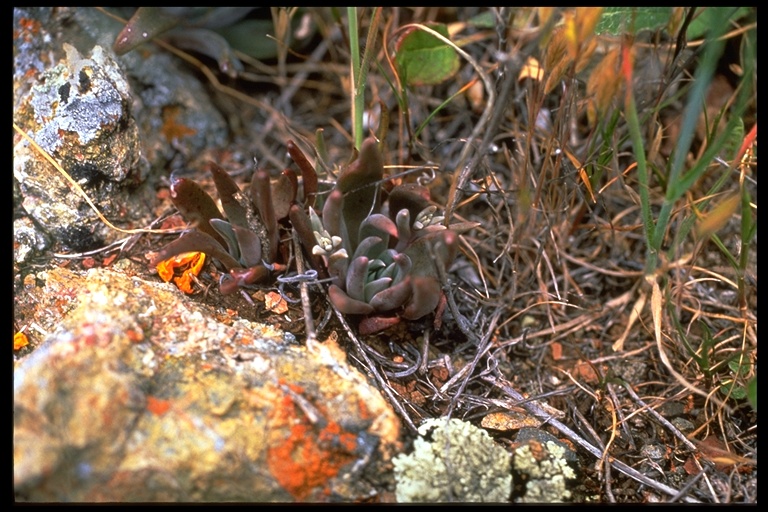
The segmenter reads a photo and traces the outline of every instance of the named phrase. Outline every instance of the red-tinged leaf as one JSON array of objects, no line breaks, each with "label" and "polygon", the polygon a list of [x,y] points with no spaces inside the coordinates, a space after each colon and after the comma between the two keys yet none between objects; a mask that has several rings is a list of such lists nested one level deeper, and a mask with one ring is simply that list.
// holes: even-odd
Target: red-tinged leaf
[{"label": "red-tinged leaf", "polygon": [[186,233],[176,240],[167,245],[151,258],[150,265],[156,266],[163,261],[177,255],[189,252],[202,252],[215,259],[219,260],[224,267],[228,269],[240,267],[240,263],[236,260],[212,237],[207,234],[200,231],[193,230]]},{"label": "red-tinged leaf", "polygon": [[239,199],[241,195],[240,189],[236,183],[225,170],[213,162],[209,162],[209,167],[213,177],[215,186],[228,220],[230,224],[239,226],[248,229],[247,211],[246,207],[242,205]]},{"label": "red-tinged leaf", "polygon": [[380,332],[400,323],[401,319],[397,316],[387,317],[373,316],[375,317],[369,317],[362,319],[358,327],[359,333],[361,335],[368,335]]},{"label": "red-tinged leaf", "polygon": [[416,320],[434,311],[440,301],[441,287],[439,282],[436,278],[416,276],[412,278],[412,295],[406,306],[402,316],[409,320]]},{"label": "red-tinged leaf", "polygon": [[374,312],[373,307],[369,304],[351,298],[340,288],[334,284],[330,284],[328,292],[329,298],[332,303],[341,313],[346,314],[366,315]]},{"label": "red-tinged leaf", "polygon": [[211,227],[209,220],[216,218],[223,219],[222,215],[213,199],[204,191],[200,185],[189,179],[176,177],[172,173],[171,178],[171,200],[183,217],[189,221],[201,231],[212,237],[221,244],[225,244],[224,239]]},{"label": "red-tinged leaf", "polygon": [[287,145],[288,151],[291,157],[300,169],[302,175],[304,195],[304,205],[308,207],[313,207],[315,202],[315,198],[318,188],[318,180],[316,171],[311,165],[304,154],[292,140],[288,140]]}]

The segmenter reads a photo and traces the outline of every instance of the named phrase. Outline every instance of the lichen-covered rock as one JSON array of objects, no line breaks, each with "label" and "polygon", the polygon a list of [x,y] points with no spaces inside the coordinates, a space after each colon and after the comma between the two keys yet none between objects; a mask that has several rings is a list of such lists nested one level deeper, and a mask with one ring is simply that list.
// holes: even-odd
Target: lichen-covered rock
[{"label": "lichen-covered rock", "polygon": [[14,488],[17,501],[352,501],[370,498],[375,492],[362,476],[377,473],[398,447],[399,421],[381,395],[333,349],[317,342],[306,348],[284,341],[282,333],[264,325],[256,324],[195,304],[170,285],[148,281],[109,269],[93,269],[83,274],[55,268],[37,277],[46,282],[42,290],[33,290],[44,309],[28,318],[37,325],[35,335],[48,330],[48,336],[27,356],[16,363],[14,371]]},{"label": "lichen-covered rock", "polygon": [[397,484],[396,497],[398,502],[508,502],[510,497],[512,480],[509,453],[501,446],[496,444],[486,432],[469,423],[456,419],[437,418],[428,420],[418,428],[420,436],[414,441],[414,451],[409,455],[401,454],[393,459]]},{"label": "lichen-covered rock", "polygon": [[[120,68],[100,46],[94,47],[89,57],[84,57],[72,46],[64,43],[66,59],[45,71],[20,102],[14,113],[14,122],[46,152],[53,157],[77,184],[86,190],[91,200],[110,218],[129,217],[128,212],[119,208],[121,201],[116,201],[130,175],[138,174],[140,157],[138,129],[131,115],[131,92]],[[18,183],[24,211],[46,232],[69,248],[78,251],[92,249],[113,235],[90,208],[80,194],[74,193],[70,184],[26,139],[16,136],[14,152],[14,178]]]},{"label": "lichen-covered rock", "polygon": [[[182,153],[191,159],[206,149],[221,147],[226,141],[227,125],[199,80],[165,54],[147,51],[145,57],[134,54],[116,59],[109,48],[121,26],[103,12],[90,8],[14,8],[14,122],[56,160],[81,187],[106,217],[117,225],[135,227],[148,224],[156,215],[150,209],[153,180],[148,180],[150,171],[164,169],[171,159]],[[114,241],[120,234],[102,223],[86,202],[43,156],[19,136],[14,137],[14,180],[19,199],[15,217],[25,215],[32,218],[39,237],[48,237],[57,252],[83,252]]]},{"label": "lichen-covered rock", "polygon": [[31,254],[45,250],[50,245],[50,241],[45,234],[34,226],[33,222],[27,217],[17,219],[13,221],[14,240],[14,262],[17,264],[25,262]]}]

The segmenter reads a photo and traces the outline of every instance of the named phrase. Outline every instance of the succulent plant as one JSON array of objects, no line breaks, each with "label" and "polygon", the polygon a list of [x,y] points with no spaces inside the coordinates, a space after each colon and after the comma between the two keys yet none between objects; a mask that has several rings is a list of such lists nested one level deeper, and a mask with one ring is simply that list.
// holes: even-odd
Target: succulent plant
[{"label": "succulent plant", "polygon": [[[243,65],[236,55],[236,50],[259,60],[275,58],[278,54],[278,43],[270,34],[274,34],[276,29],[272,16],[265,18],[264,14],[269,14],[269,9],[253,7],[139,7],[113,42],[113,49],[118,55],[122,55],[159,36],[178,47],[198,52],[216,60],[221,71],[235,78],[243,69]],[[314,29],[302,31],[300,38],[295,32],[290,42],[293,49],[299,49],[311,40]],[[293,28],[298,30],[300,23],[297,17],[290,15]],[[260,8],[261,12],[251,13]]]},{"label": "succulent plant", "polygon": [[320,258],[331,280],[328,291],[330,301],[343,314],[365,316],[360,324],[360,332],[373,332],[397,322],[402,318],[409,320],[420,319],[438,308],[442,295],[438,267],[447,268],[454,258],[458,244],[458,233],[469,228],[475,224],[455,224],[448,227],[443,225],[444,218],[437,213],[437,206],[430,204],[429,189],[417,184],[402,184],[394,187],[383,200],[383,161],[375,140],[370,138],[363,142],[358,158],[341,171],[322,208],[322,219],[313,209],[309,208],[309,229],[300,226],[298,215],[294,223],[306,248],[316,257]]},{"label": "succulent plant", "polygon": [[[286,270],[286,266],[280,263],[281,255],[279,249],[279,221],[288,217],[292,209],[304,210],[297,202],[298,176],[288,168],[273,182],[266,170],[256,170],[250,185],[249,194],[243,193],[229,174],[211,161],[210,168],[226,216],[226,220],[213,200],[194,180],[171,175],[171,199],[184,218],[195,226],[153,255],[150,264],[155,266],[171,257],[188,252],[202,252],[215,259],[229,273],[222,276],[220,290],[222,294],[231,294],[245,286],[264,282]],[[312,168],[305,161],[299,164],[302,173],[304,197],[314,198],[317,185],[317,178]],[[289,140],[289,152],[296,155],[297,147]]]},{"label": "succulent plant", "polygon": [[198,51],[217,60],[222,71],[234,76],[242,69],[242,65],[235,55],[226,39],[213,30],[234,24],[246,16],[255,7],[139,7],[116,38],[113,47],[116,54],[121,55],[158,36],[164,35],[177,46]]}]

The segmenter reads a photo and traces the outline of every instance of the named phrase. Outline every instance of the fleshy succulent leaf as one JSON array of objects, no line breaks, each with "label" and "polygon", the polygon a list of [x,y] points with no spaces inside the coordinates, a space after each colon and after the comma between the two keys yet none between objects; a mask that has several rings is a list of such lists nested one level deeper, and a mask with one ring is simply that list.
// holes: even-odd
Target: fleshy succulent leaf
[{"label": "fleshy succulent leaf", "polygon": [[244,267],[249,267],[262,264],[262,251],[261,240],[257,234],[253,231],[236,226],[231,226],[236,237],[239,249],[239,259]]},{"label": "fleshy succulent leaf", "polygon": [[370,314],[374,312],[374,308],[370,304],[357,300],[355,300],[350,297],[340,288],[334,284],[330,284],[328,292],[329,298],[332,304],[343,314],[364,315]]},{"label": "fleshy succulent leaf", "polygon": [[163,11],[163,8],[157,7],[139,7],[122,30],[118,35],[113,45],[113,49],[117,55],[122,55],[130,51],[143,43],[152,39],[176,26],[181,22],[180,18],[169,14]]},{"label": "fleshy succulent leaf", "polygon": [[298,182],[295,173],[289,169],[285,169],[281,174],[272,184],[272,201],[276,219],[282,219],[288,216],[290,207],[296,200],[298,189]]},{"label": "fleshy succulent leaf", "polygon": [[228,251],[231,256],[237,260],[240,260],[241,256],[239,246],[236,235],[233,228],[234,226],[228,222],[221,219],[213,219],[209,222],[217,232],[225,239]]},{"label": "fleshy succulent leaf", "polygon": [[209,167],[211,171],[216,189],[222,204],[225,213],[230,224],[248,228],[248,223],[247,204],[240,189],[236,183],[228,173],[214,162],[209,162]]},{"label": "fleshy succulent leaf", "polygon": [[362,256],[370,256],[374,257],[382,251],[386,247],[383,242],[382,238],[375,236],[371,236],[362,240],[358,245],[351,259],[355,259]]},{"label": "fleshy succulent leaf", "polygon": [[173,173],[170,178],[171,182],[170,191],[171,200],[182,216],[200,230],[206,233],[223,245],[225,241],[212,227],[208,221],[215,218],[222,218],[222,214],[211,197],[204,191],[202,187],[192,180],[178,177]]},{"label": "fleshy succulent leaf", "polygon": [[198,230],[193,230],[185,233],[176,240],[162,248],[152,259],[150,263],[153,266],[171,257],[188,252],[202,252],[213,258],[217,259],[227,269],[235,268],[239,266],[239,262],[228,253],[225,249],[218,241],[208,234]]},{"label": "fleshy succulent leaf", "polygon": [[167,32],[164,38],[170,43],[179,48],[198,52],[217,61],[220,70],[233,78],[245,69],[235,54],[227,39],[215,31],[206,28],[184,27],[182,29],[178,29]]},{"label": "fleshy succulent leaf", "polygon": [[401,307],[412,295],[411,279],[409,275],[403,281],[377,293],[370,299],[369,304],[377,311],[382,312],[391,311]]},{"label": "fleshy succulent leaf", "polygon": [[342,230],[342,205],[344,201],[343,194],[339,189],[333,189],[326,199],[322,212],[322,223],[329,234],[345,238],[347,233]]},{"label": "fleshy succulent leaf", "polygon": [[383,177],[383,161],[376,142],[374,138],[368,138],[363,143],[358,158],[346,167],[339,175],[336,186],[344,195],[342,210],[343,219],[346,226],[350,247],[357,246],[360,225],[370,214],[378,211],[381,200],[380,194],[377,186]]},{"label": "fleshy succulent leaf", "polygon": [[[289,211],[289,219],[294,230],[298,237],[305,254],[310,260],[312,267],[323,274],[321,277],[327,277],[323,269],[322,258],[318,255],[314,254],[312,250],[316,243],[315,237],[313,231],[313,223],[311,218],[300,205],[294,204]],[[314,214],[319,226],[322,227],[320,220],[310,207],[310,214]]]},{"label": "fleshy succulent leaf", "polygon": [[439,303],[442,290],[439,282],[435,277],[413,276],[411,282],[412,295],[408,301],[402,314],[403,317],[409,320],[416,320],[434,311]]},{"label": "fleshy succulent leaf", "polygon": [[273,204],[272,199],[271,185],[268,172],[263,170],[257,170],[251,183],[251,194],[253,202],[257,209],[265,227],[269,243],[266,252],[269,261],[274,261],[277,255],[277,251],[279,240],[278,226]]},{"label": "fleshy succulent leaf", "polygon": [[362,319],[358,327],[359,333],[364,336],[376,333],[387,329],[395,325],[399,324],[401,320],[399,316],[371,316]]},{"label": "fleshy succulent leaf", "polygon": [[388,277],[382,277],[371,281],[365,284],[364,289],[364,301],[370,303],[371,299],[377,294],[389,288],[392,282],[392,278]]},{"label": "fleshy succulent leaf", "polygon": [[397,212],[395,219],[395,223],[397,227],[397,233],[398,243],[395,250],[402,251],[406,247],[411,237],[410,218],[410,213],[408,209],[404,208]]},{"label": "fleshy succulent leaf", "polygon": [[349,264],[346,275],[346,293],[353,299],[361,301],[364,301],[364,286],[366,282],[368,271],[368,267],[369,259],[363,255],[357,258],[353,258]]},{"label": "fleshy succulent leaf", "polygon": [[415,219],[420,212],[429,206],[430,202],[430,194],[428,188],[414,183],[407,183],[396,186],[389,194],[388,202],[391,215],[396,215],[403,209],[407,209],[410,214],[410,219]]},{"label": "fleshy succulent leaf", "polygon": [[234,293],[244,286],[259,283],[265,281],[270,275],[269,269],[262,265],[258,265],[247,268],[237,268],[231,269],[228,275],[222,276],[219,289],[222,294],[226,295]]},{"label": "fleshy succulent leaf", "polygon": [[383,214],[378,213],[374,213],[364,219],[359,228],[359,236],[358,240],[363,240],[370,236],[380,236],[384,241],[388,241],[390,237],[397,237],[398,234],[397,227],[393,221]]},{"label": "fleshy succulent leaf", "polygon": [[315,199],[318,189],[318,180],[316,171],[309,162],[305,155],[293,141],[289,140],[287,144],[288,151],[291,157],[301,171],[303,184],[304,204],[309,207],[314,207]]}]

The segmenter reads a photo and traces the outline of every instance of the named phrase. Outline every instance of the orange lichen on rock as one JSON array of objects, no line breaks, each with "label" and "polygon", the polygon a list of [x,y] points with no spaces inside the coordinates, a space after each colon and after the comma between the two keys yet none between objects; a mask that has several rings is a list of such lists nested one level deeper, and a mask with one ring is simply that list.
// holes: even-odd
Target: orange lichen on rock
[{"label": "orange lichen on rock", "polygon": [[356,459],[357,435],[344,430],[337,422],[328,420],[323,407],[312,403],[313,412],[319,413],[320,417],[310,419],[290,394],[285,393],[271,411],[272,432],[267,455],[267,462],[270,471],[280,485],[298,501],[306,500],[316,490],[323,491],[331,479],[335,478],[343,467]]},{"label": "orange lichen on rock", "polygon": [[147,410],[153,414],[157,416],[161,416],[165,414],[170,408],[170,402],[166,400],[156,398],[152,396],[147,396]]},{"label": "orange lichen on rock", "polygon": [[161,131],[168,141],[180,140],[184,137],[195,135],[198,131],[178,122],[177,118],[180,113],[180,107],[176,106],[163,107],[162,118],[163,116],[163,125]]}]

